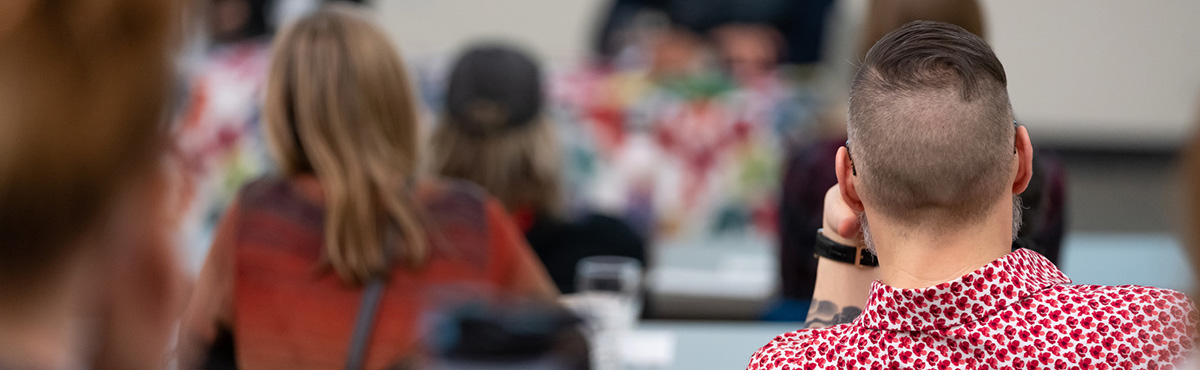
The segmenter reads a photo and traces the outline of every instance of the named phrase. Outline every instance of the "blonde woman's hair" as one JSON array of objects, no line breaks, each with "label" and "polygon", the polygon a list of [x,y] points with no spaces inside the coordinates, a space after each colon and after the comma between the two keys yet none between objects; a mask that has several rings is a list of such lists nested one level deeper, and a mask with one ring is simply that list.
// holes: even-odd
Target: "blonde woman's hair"
[{"label": "blonde woman's hair", "polygon": [[387,273],[392,258],[403,262],[410,268],[419,267],[428,257],[430,246],[421,222],[420,210],[413,195],[418,165],[418,124],[412,91],[402,61],[386,35],[358,9],[343,5],[326,7],[296,22],[277,39],[269,77],[265,106],[266,133],[272,150],[285,175],[314,174],[324,190],[326,210],[324,245],[325,258],[340,278],[349,283],[358,284]]},{"label": "blonde woman's hair", "polygon": [[551,122],[540,116],[526,126],[488,135],[481,135],[467,131],[444,115],[436,128],[432,138],[432,166],[437,173],[443,176],[468,180],[482,186],[510,210],[522,207],[530,207],[534,210],[553,217],[560,216],[563,211],[561,181],[561,155],[555,128]]}]

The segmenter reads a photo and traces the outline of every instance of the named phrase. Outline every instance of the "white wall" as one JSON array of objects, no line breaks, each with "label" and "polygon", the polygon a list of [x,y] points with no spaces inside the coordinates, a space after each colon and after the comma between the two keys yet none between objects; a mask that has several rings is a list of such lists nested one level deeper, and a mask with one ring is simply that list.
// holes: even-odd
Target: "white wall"
[{"label": "white wall", "polygon": [[[1013,102],[1020,119],[1030,127],[1035,141],[1090,145],[1162,147],[1180,144],[1190,133],[1200,99],[1200,54],[1200,0],[1163,0],[1141,1],[1119,0],[984,0],[992,44],[1007,70]],[[571,61],[586,52],[591,32],[607,0],[378,0],[382,20],[407,55],[450,55],[471,40],[487,37],[502,37],[521,41],[541,56],[559,62]]]},{"label": "white wall", "polygon": [[452,55],[468,43],[479,39],[498,38],[519,42],[544,58],[554,61],[572,60],[587,53],[592,30],[604,7],[608,5],[608,0],[377,0],[376,4],[385,27],[397,41],[402,51],[408,55]]},{"label": "white wall", "polygon": [[1191,131],[1200,97],[1200,1],[1186,0],[1140,1],[1108,0],[985,0],[991,41],[1007,70],[1011,97],[1020,119],[1028,122],[1036,140],[1129,146],[1158,146],[1179,144]]}]

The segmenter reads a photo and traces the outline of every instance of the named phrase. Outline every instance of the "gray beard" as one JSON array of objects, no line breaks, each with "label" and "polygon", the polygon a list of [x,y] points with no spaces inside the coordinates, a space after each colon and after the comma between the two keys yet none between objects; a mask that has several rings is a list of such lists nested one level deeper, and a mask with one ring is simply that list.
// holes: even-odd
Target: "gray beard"
[{"label": "gray beard", "polygon": [[[1012,238],[1014,241],[1017,239],[1018,233],[1022,224],[1022,217],[1023,207],[1019,195],[1013,195]],[[866,247],[873,253],[877,254],[876,246],[870,232],[869,223],[867,218],[864,212],[859,212],[858,216],[860,227]]]}]

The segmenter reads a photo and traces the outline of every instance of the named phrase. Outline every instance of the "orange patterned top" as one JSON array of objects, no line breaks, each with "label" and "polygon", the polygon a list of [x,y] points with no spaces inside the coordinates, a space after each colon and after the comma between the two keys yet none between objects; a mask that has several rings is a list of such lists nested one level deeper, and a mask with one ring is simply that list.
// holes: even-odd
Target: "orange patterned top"
[{"label": "orange patterned top", "polygon": [[[287,180],[263,179],[245,186],[219,228],[207,265],[223,260],[232,262],[233,269],[210,268],[229,272],[234,281],[227,288],[232,297],[218,293],[212,299],[226,302],[216,309],[216,322],[228,321],[235,341],[238,365],[244,369],[332,369],[343,368],[363,288],[346,285],[328,268],[322,268],[324,207],[319,183],[311,177]],[[423,182],[416,193],[431,227],[430,238],[441,238],[427,262],[418,270],[394,268],[387,285],[367,353],[367,369],[381,369],[421,352],[422,320],[427,313],[469,301],[524,297],[552,299],[557,293],[546,273],[501,205],[474,185],[448,182]],[[206,284],[203,270],[198,289]]]}]

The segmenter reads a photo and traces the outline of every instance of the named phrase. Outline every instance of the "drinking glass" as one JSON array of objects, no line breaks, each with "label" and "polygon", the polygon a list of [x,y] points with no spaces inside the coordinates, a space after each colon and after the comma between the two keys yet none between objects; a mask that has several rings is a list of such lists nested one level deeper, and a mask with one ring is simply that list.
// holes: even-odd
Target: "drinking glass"
[{"label": "drinking glass", "polygon": [[595,256],[582,259],[577,266],[576,284],[581,313],[591,330],[591,336],[593,363],[598,370],[619,368],[621,363],[617,347],[623,336],[627,335],[633,330],[641,311],[642,266],[638,260],[629,257],[611,256]]}]

